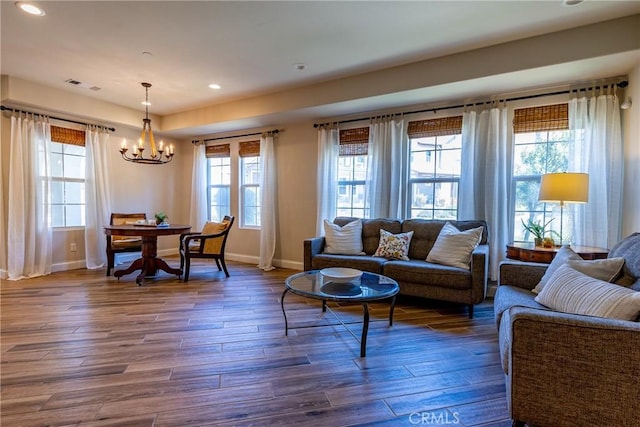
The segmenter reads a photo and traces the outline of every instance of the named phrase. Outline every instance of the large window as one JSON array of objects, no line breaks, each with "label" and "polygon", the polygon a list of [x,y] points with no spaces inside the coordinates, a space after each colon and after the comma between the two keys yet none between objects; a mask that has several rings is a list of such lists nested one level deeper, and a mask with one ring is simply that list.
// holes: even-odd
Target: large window
[{"label": "large window", "polygon": [[85,133],[81,131],[51,126],[51,192],[50,196],[51,214],[51,223],[53,227],[85,227]]},{"label": "large window", "polygon": [[239,146],[240,164],[240,199],[241,225],[244,227],[260,227],[260,183],[261,179],[260,166],[260,145],[259,141],[250,141],[248,142],[241,142]]},{"label": "large window", "polygon": [[410,141],[409,212],[410,218],[439,219],[457,219],[458,199],[458,186],[461,170],[461,116],[410,122],[408,130]]},{"label": "large window", "polygon": [[[541,176],[546,173],[563,172],[567,171],[569,167],[569,156],[573,149],[569,138],[567,104],[557,104],[537,107],[518,109],[514,110],[514,142],[513,191],[515,203],[514,212],[514,241],[533,241],[534,237],[524,229],[523,224],[530,220],[544,224],[551,221],[550,226],[552,230],[560,230],[559,220],[552,213],[552,209],[558,205],[538,202],[538,196]],[[564,229],[568,229],[567,224],[563,224]]]},{"label": "large window", "polygon": [[337,174],[338,174],[337,205],[337,216],[343,216],[363,218],[369,218],[369,209],[366,205],[366,197],[365,197],[368,162],[367,157],[368,150],[369,128],[363,128],[349,129],[340,131],[340,143]]},{"label": "large window", "polygon": [[208,216],[210,220],[220,222],[226,215],[230,214],[230,201],[231,167],[230,148],[229,144],[209,146],[206,149],[208,165],[207,171],[208,175]]}]

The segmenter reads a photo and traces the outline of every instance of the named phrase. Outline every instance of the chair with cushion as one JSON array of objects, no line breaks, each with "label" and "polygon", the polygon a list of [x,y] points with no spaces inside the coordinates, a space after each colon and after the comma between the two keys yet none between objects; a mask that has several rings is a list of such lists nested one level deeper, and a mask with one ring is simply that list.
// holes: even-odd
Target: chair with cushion
[{"label": "chair with cushion", "polygon": [[[110,276],[111,271],[114,267],[115,263],[115,253],[132,252],[142,252],[142,238],[139,236],[129,236],[107,235],[106,251],[107,255],[107,268],[106,275]],[[133,223],[138,220],[146,220],[146,213],[111,213],[110,225],[120,225],[129,223]]]},{"label": "chair with cushion", "polygon": [[190,264],[192,258],[214,259],[219,271],[224,271],[227,278],[229,276],[224,257],[226,241],[234,220],[234,216],[225,216],[222,222],[207,222],[200,233],[185,233],[180,236],[180,267],[184,272],[184,283],[189,280]]}]

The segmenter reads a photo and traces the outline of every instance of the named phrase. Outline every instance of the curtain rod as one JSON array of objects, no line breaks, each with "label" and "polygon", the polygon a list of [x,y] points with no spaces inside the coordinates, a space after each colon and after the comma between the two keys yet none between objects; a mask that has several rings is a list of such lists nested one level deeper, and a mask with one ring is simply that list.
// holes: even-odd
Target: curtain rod
[{"label": "curtain rod", "polygon": [[41,116],[45,116],[57,120],[83,125],[91,125],[103,127],[107,129],[112,132],[115,132],[116,129],[112,127],[108,127],[101,125],[96,125],[96,124],[77,121],[53,116],[41,113],[34,112],[20,109],[16,108],[11,108],[3,106],[0,106],[0,111],[13,111],[22,113],[26,113]]},{"label": "curtain rod", "polygon": [[[568,94],[576,90],[582,90],[586,91],[591,90],[597,90],[603,88],[603,86],[594,86],[581,89],[567,90],[539,94],[508,98],[500,101],[506,102],[515,101],[555,95]],[[397,113],[394,114],[414,114],[426,112],[435,112],[443,110],[453,109],[466,107],[484,105],[489,101],[480,102],[442,107],[431,108],[420,110]],[[321,123],[314,123],[313,127],[315,128],[333,123],[341,124],[355,122],[374,118],[370,116],[368,117]],[[623,88],[628,86],[628,81],[625,80],[615,84],[618,87]]]},{"label": "curtain rod", "polygon": [[238,135],[227,136],[221,137],[210,138],[202,140],[192,140],[192,144],[196,144],[202,142],[206,143],[211,141],[228,139],[248,136],[261,135],[264,133],[269,133],[278,134],[279,130],[277,129],[273,129],[275,130],[268,131],[249,133]]}]

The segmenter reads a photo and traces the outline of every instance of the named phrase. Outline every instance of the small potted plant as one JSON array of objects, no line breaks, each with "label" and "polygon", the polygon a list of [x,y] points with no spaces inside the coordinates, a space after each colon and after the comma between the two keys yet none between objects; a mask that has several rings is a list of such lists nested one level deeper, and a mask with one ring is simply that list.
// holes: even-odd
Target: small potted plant
[{"label": "small potted plant", "polygon": [[167,223],[168,217],[165,213],[161,211],[155,214],[156,224],[159,225],[163,223]]},{"label": "small potted plant", "polygon": [[[545,246],[546,247],[552,247],[554,243],[552,237],[545,237],[545,234],[547,234],[547,228],[553,220],[553,218],[544,224],[539,221],[535,222],[531,219],[529,219],[526,224],[523,219],[521,221],[525,230],[529,231],[534,237],[534,243],[536,247],[542,246],[546,243],[548,245],[550,241],[552,246]],[[557,235],[557,233],[553,230],[549,230],[548,233]]]}]

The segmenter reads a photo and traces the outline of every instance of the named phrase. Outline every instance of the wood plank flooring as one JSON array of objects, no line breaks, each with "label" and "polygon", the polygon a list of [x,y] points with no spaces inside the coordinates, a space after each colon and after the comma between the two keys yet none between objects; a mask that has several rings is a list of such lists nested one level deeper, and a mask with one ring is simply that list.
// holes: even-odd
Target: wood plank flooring
[{"label": "wood plank flooring", "polygon": [[359,358],[359,344],[350,333],[361,336],[362,306],[329,304],[335,314],[321,311],[320,302],[288,294],[284,302],[291,329],[286,337],[280,302],[285,277],[296,272],[284,268],[265,273],[251,265],[229,262],[230,278],[205,261],[192,264],[191,280],[186,284],[167,274],[138,288],[133,274],[119,280],[105,277],[105,271],[76,270],[23,281],[3,281],[0,287],[1,307],[0,422],[3,427],[80,425],[89,426],[402,426],[421,425],[510,426],[491,300],[476,307],[474,320],[468,320],[465,306],[403,297],[398,299],[392,328],[388,326],[388,302],[370,304],[371,319],[366,358]]}]

